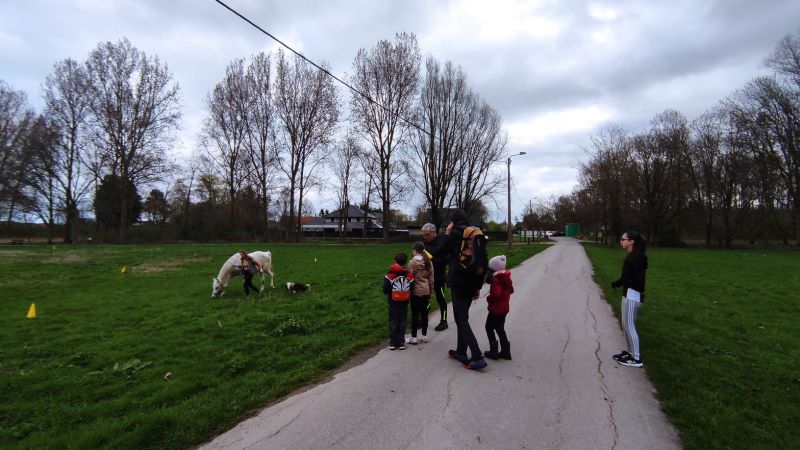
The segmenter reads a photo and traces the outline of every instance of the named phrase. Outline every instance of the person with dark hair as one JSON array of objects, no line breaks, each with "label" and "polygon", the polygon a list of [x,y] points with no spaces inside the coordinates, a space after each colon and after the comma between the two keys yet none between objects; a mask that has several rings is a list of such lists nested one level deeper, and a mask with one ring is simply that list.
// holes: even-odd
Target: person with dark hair
[{"label": "person with dark hair", "polygon": [[622,287],[621,318],[627,342],[627,350],[613,356],[614,360],[623,365],[633,367],[642,367],[638,334],[635,323],[638,311],[644,301],[646,271],[648,267],[648,259],[646,253],[646,241],[638,232],[628,231],[621,236],[620,245],[627,253],[623,263],[621,277],[611,283],[612,288]]},{"label": "person with dark hair", "polygon": [[253,285],[252,280],[254,274],[257,273],[263,272],[263,269],[259,263],[244,251],[240,251],[241,270],[244,280],[244,288],[245,296],[249,296],[249,289],[251,289],[258,294],[259,289]]},{"label": "person with dark hair", "polygon": [[448,328],[448,311],[447,302],[445,298],[444,289],[446,278],[446,266],[448,262],[449,256],[446,237],[437,235],[436,226],[431,223],[426,223],[422,227],[425,249],[431,256],[434,272],[433,292],[435,296],[440,312],[440,322],[433,328],[437,331],[442,331]]},{"label": "person with dark hair", "polygon": [[[460,254],[464,231],[468,224],[466,213],[460,209],[456,209],[451,213],[450,222],[446,230],[448,251],[451,256],[447,279],[447,284],[451,289],[453,313],[457,329],[457,345],[455,350],[449,350],[448,354],[450,358],[458,360],[468,369],[477,370],[485,368],[487,363],[480,349],[476,338],[469,323],[469,309],[473,299],[477,298],[481,287],[484,281],[483,277],[474,275],[464,270],[460,264]],[[471,353],[471,359],[466,353],[468,346]]]},{"label": "person with dark hair", "polygon": [[389,350],[405,350],[405,331],[407,311],[413,285],[414,276],[405,267],[408,259],[406,254],[401,252],[396,254],[394,259],[394,263],[390,265],[388,273],[384,276],[383,292],[387,295],[388,307],[389,329]]}]

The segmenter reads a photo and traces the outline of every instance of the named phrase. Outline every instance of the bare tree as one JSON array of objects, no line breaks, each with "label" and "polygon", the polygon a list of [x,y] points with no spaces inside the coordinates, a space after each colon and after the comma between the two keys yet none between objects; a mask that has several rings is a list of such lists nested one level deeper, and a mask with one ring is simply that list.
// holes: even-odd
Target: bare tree
[{"label": "bare tree", "polygon": [[500,173],[492,173],[491,166],[502,159],[507,145],[507,138],[505,133],[502,129],[502,120],[497,112],[475,94],[472,94],[468,100],[467,119],[462,122],[461,127],[457,135],[458,162],[455,172],[455,181],[451,203],[463,209],[469,213],[480,210],[485,202],[485,198],[491,198],[500,191],[504,184],[504,179]]},{"label": "bare tree", "polygon": [[[96,145],[104,151],[110,172],[130,182],[134,186],[158,179],[168,168],[165,153],[167,147],[172,143],[180,118],[180,98],[179,89],[166,65],[161,63],[157,57],[149,57],[131,45],[126,38],[116,43],[102,43],[90,53],[87,63],[91,111],[94,119]],[[120,197],[120,222],[119,236],[120,242],[125,242],[128,214],[128,183],[123,182]]]},{"label": "bare tree", "polygon": [[50,127],[47,119],[43,116],[39,116],[32,125],[25,141],[25,153],[32,155],[26,167],[28,185],[26,189],[28,193],[24,206],[27,213],[35,215],[47,228],[48,245],[53,242],[54,228],[57,218],[63,209],[62,197],[58,190],[57,182],[59,174],[56,168],[58,161],[58,155],[57,142],[59,138],[57,130]]},{"label": "bare tree", "polygon": [[4,82],[0,80],[0,212],[5,213],[7,220],[11,221],[15,213],[15,208],[22,199],[27,182],[27,174],[25,168],[31,158],[30,152],[26,152],[24,142],[35,119],[33,111],[28,108],[25,94],[21,91],[14,91]]},{"label": "bare tree", "polygon": [[428,130],[416,130],[413,151],[414,155],[413,162],[417,176],[410,176],[416,187],[425,197],[431,217],[427,218],[439,228],[442,224],[448,194],[452,192],[459,156],[457,152],[460,132],[465,129],[464,122],[469,116],[469,109],[471,96],[466,84],[466,77],[461,68],[455,68],[450,62],[446,63],[444,69],[434,58],[430,57],[426,61],[426,73],[420,92],[416,118]]},{"label": "bare tree", "polygon": [[90,158],[87,153],[90,148],[90,140],[87,134],[90,118],[90,99],[88,93],[88,80],[85,68],[72,59],[66,59],[55,64],[53,71],[46,79],[43,90],[46,108],[45,112],[50,128],[58,131],[58,140],[54,143],[51,163],[44,167],[54,179],[55,189],[61,197],[60,202],[65,215],[64,243],[74,243],[77,239],[76,231],[79,218],[79,203],[91,188],[93,179],[85,173]]},{"label": "bare tree", "polygon": [[247,151],[248,131],[249,97],[243,59],[236,59],[227,66],[225,77],[214,88],[207,98],[206,103],[208,114],[203,123],[201,140],[204,151],[203,155],[209,168],[224,181],[229,199],[229,226],[236,227],[236,204],[237,194],[247,181],[248,157]]},{"label": "bare tree", "polygon": [[337,186],[336,190],[337,202],[340,213],[339,216],[339,229],[340,239],[344,240],[347,233],[345,219],[349,216],[350,197],[357,171],[359,157],[363,154],[363,150],[359,145],[357,138],[351,134],[347,134],[336,145],[333,157],[330,164]]},{"label": "bare tree", "polygon": [[630,153],[630,142],[626,131],[618,125],[612,125],[599,129],[591,138],[593,153],[589,161],[583,164],[580,169],[579,182],[580,186],[585,189],[600,213],[600,217],[608,244],[614,246],[617,237],[621,236],[626,225],[625,216],[630,209],[633,196],[630,191],[633,172],[633,166]]},{"label": "bare tree", "polygon": [[271,61],[269,55],[262,52],[253,57],[248,66],[245,78],[248,96],[248,104],[246,120],[247,132],[245,141],[250,165],[252,182],[256,186],[257,202],[259,206],[258,219],[263,239],[268,241],[268,214],[270,195],[277,182],[273,169],[276,163],[276,140],[274,126],[274,111],[271,80]]},{"label": "bare tree", "polygon": [[638,212],[647,238],[654,244],[676,242],[666,242],[680,237],[680,215],[684,212],[688,199],[685,159],[687,152],[689,137],[688,122],[682,114],[674,110],[667,110],[654,117],[650,130],[646,133],[635,136],[632,141],[632,155],[637,168]]},{"label": "bare tree", "polygon": [[338,120],[338,96],[332,80],[324,73],[308,65],[298,56],[294,56],[290,62],[282,51],[278,51],[275,107],[281,123],[281,132],[286,153],[282,153],[279,164],[289,182],[289,215],[295,219],[293,226],[287,228],[286,240],[289,241],[294,233],[294,240],[299,240],[300,234],[304,195],[313,185],[316,168],[326,156],[318,151],[328,144]]},{"label": "bare tree", "polygon": [[794,225],[794,235],[796,246],[800,247],[800,135],[800,73],[800,33],[788,35],[780,42],[767,60],[767,65],[775,71],[776,78],[761,77],[750,84],[749,90],[761,105],[761,119],[771,135],[769,148],[766,155],[774,160],[787,190],[786,195],[791,205],[792,217]]},{"label": "bare tree", "polygon": [[407,136],[410,126],[406,121],[413,108],[419,77],[420,54],[416,38],[413,34],[402,33],[396,35],[394,43],[384,40],[379,41],[372,50],[359,49],[353,63],[352,85],[367,97],[356,95],[351,97],[351,113],[358,131],[364,135],[372,148],[377,171],[372,178],[377,181],[379,197],[382,203],[383,221],[383,238],[388,241],[390,228],[392,224],[391,206],[400,197],[402,186],[398,181],[405,171],[398,162],[398,151]]},{"label": "bare tree", "polygon": [[721,189],[722,150],[724,126],[723,121],[725,117],[719,110],[706,113],[691,123],[691,139],[688,147],[687,164],[689,178],[692,184],[692,197],[695,203],[703,209],[705,242],[707,246],[711,246],[714,227],[715,208],[719,203],[719,196]]}]

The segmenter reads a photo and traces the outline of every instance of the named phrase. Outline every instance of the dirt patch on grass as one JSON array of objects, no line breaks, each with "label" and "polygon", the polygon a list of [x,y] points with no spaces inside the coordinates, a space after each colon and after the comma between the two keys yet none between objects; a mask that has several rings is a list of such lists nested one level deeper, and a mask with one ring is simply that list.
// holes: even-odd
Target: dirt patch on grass
[{"label": "dirt patch on grass", "polygon": [[174,271],[189,265],[208,262],[213,259],[210,257],[205,257],[201,258],[197,257],[191,257],[193,258],[172,259],[153,261],[131,267],[131,270],[140,273],[158,273]]}]

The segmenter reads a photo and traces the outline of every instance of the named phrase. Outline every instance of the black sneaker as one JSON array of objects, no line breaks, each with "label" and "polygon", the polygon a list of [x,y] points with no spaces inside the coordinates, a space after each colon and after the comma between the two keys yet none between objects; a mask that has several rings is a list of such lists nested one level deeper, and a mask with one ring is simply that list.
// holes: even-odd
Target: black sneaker
[{"label": "black sneaker", "polygon": [[619,360],[617,361],[619,364],[631,367],[643,367],[643,364],[640,359],[636,359],[629,355],[628,356],[628,357],[623,360]]},{"label": "black sneaker", "polygon": [[392,351],[396,350],[396,346],[389,345],[391,346],[387,347],[390,348],[388,349]]},{"label": "black sneaker", "polygon": [[494,360],[500,359],[499,358],[500,356],[498,352],[496,351],[489,350],[485,352],[484,351],[484,356],[487,358]]},{"label": "black sneaker", "polygon": [[471,362],[470,361],[469,357],[465,354],[459,354],[454,350],[449,350],[448,353],[449,358],[454,359],[458,361],[463,364],[468,364]]},{"label": "black sneaker", "polygon": [[440,322],[434,329],[437,331],[442,331],[448,328],[448,323],[445,321],[440,321]]},{"label": "black sneaker", "polygon": [[631,356],[627,351],[623,351],[620,353],[612,356],[612,357],[615,361],[619,361],[618,362],[626,359]]},{"label": "black sneaker", "polygon": [[404,350],[406,349],[405,345],[403,345],[401,344],[398,348],[398,350]]}]

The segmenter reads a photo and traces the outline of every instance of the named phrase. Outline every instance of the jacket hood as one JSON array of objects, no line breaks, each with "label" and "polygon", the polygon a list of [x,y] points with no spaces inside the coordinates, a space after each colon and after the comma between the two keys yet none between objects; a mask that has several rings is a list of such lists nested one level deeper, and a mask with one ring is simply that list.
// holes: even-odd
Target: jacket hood
[{"label": "jacket hood", "polygon": [[399,273],[406,272],[406,268],[403,267],[396,263],[394,263],[389,266],[389,270],[390,272]]}]

